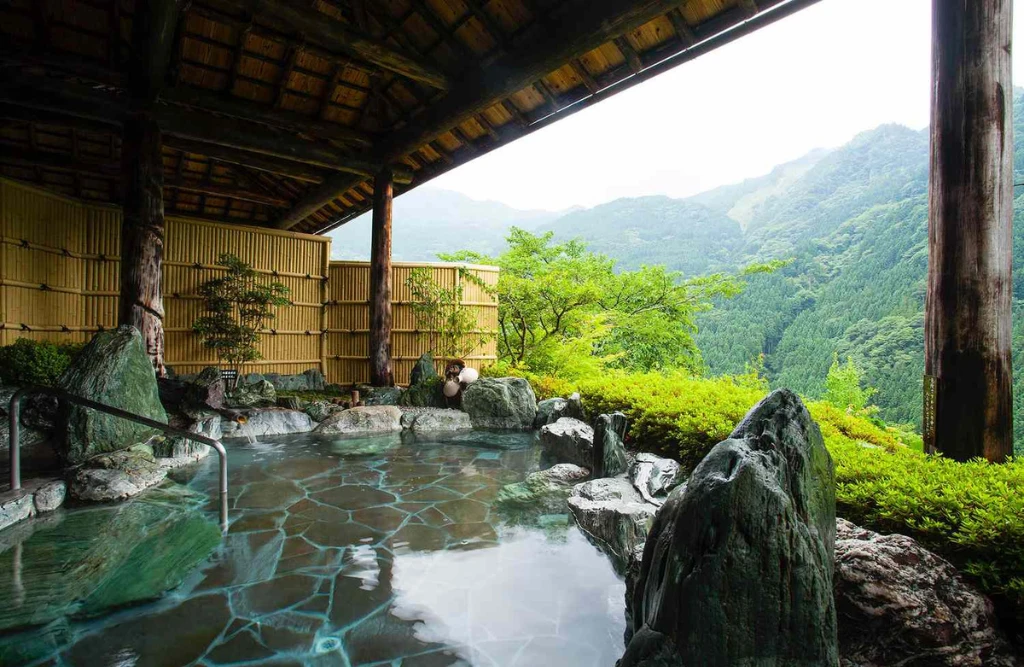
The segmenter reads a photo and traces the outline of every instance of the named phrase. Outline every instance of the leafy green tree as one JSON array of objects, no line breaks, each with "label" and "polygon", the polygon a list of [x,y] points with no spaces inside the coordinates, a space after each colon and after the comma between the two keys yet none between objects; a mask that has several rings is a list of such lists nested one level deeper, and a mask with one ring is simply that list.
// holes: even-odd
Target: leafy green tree
[{"label": "leafy green tree", "polygon": [[862,387],[862,375],[860,370],[855,364],[852,357],[848,357],[845,364],[841,364],[837,355],[833,355],[833,361],[825,381],[826,390],[823,399],[838,408],[854,414],[867,415],[877,411],[877,407],[869,406],[868,402],[876,389]]},{"label": "leafy green tree", "polygon": [[[710,307],[713,298],[733,296],[742,290],[742,276],[719,274],[684,280],[679,273],[657,266],[616,273],[614,262],[602,254],[590,252],[579,239],[556,244],[551,232],[538,235],[513,227],[508,238],[508,251],[494,258],[466,251],[441,257],[448,260],[496,264],[501,270],[496,291],[499,301],[498,353],[504,362],[539,373],[554,373],[573,378],[607,368],[642,370],[682,369],[696,373],[703,367],[695,341],[695,314]],[[773,270],[777,265],[758,265],[749,272]]]},{"label": "leafy green tree", "polygon": [[234,254],[222,254],[217,261],[218,265],[226,268],[225,275],[205,282],[199,287],[198,294],[203,298],[205,314],[193,322],[193,331],[201,337],[204,346],[214,351],[220,364],[226,362],[237,369],[240,375],[243,364],[263,358],[256,346],[260,335],[266,324],[275,317],[274,308],[288,304],[289,289],[282,283],[270,281]]},{"label": "leafy green tree", "polygon": [[[435,281],[430,269],[422,267],[411,270],[405,284],[413,295],[411,306],[420,335],[427,337],[430,350],[434,356],[443,359],[463,358],[488,340],[491,334],[479,332],[477,320],[473,312],[463,305],[464,288],[460,281],[451,287],[444,287]],[[460,269],[460,276],[464,278],[473,275]]]}]

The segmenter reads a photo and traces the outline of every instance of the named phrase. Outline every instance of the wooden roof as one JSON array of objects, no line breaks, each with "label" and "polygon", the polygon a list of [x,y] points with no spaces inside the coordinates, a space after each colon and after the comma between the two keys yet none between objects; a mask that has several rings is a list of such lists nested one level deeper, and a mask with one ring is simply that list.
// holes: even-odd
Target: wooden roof
[{"label": "wooden roof", "polygon": [[[169,61],[156,86],[159,96],[151,110],[163,132],[166,212],[318,233],[340,225],[371,207],[372,176],[386,166],[396,171],[397,194],[569,114],[800,9],[814,0],[195,0],[138,0],[173,12],[167,26]],[[127,83],[133,62],[148,56],[131,48],[137,0],[9,0],[0,4],[0,77],[0,173],[88,200],[119,201],[120,125],[132,102]]]}]

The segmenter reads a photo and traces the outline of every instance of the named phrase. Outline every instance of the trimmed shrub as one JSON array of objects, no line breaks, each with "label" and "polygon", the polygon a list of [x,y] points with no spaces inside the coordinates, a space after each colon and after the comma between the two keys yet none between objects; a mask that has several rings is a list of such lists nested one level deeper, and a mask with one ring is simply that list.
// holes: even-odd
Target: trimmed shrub
[{"label": "trimmed shrub", "polygon": [[83,347],[81,343],[58,344],[48,341],[38,341],[22,338],[9,345],[0,347],[0,380],[3,384],[24,386],[29,385],[54,386],[60,376]]},{"label": "trimmed shrub", "polygon": [[[806,403],[819,427],[836,466],[838,515],[879,532],[907,534],[958,566],[978,587],[993,598],[1008,630],[1024,625],[1024,458],[997,465],[981,460],[963,463],[921,453],[921,437],[853,414],[822,401]],[[574,388],[581,393],[585,409],[592,415],[620,410],[629,417],[629,447],[675,458],[688,468],[695,466],[715,444],[727,437],[746,412],[767,393],[767,385],[755,375],[706,379],[679,375],[609,373],[559,390],[557,395],[568,395]],[[558,380],[542,379],[540,383],[528,375],[535,388],[558,385]]]}]

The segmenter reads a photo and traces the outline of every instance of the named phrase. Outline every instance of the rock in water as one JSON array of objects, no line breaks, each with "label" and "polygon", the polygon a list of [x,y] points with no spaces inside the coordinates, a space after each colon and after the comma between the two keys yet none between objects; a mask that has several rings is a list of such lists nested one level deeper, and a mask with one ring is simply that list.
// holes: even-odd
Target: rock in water
[{"label": "rock in water", "polygon": [[613,477],[626,472],[627,468],[627,460],[624,440],[627,427],[627,421],[625,415],[620,412],[600,415],[596,422],[594,432],[594,457],[592,465],[595,477]]},{"label": "rock in water", "polygon": [[328,434],[386,433],[402,430],[401,420],[403,412],[396,406],[367,406],[349,409],[334,413],[316,427],[314,432]]},{"label": "rock in water", "polygon": [[[166,423],[167,417],[160,400],[158,387],[152,363],[146,352],[139,331],[128,325],[98,333],[74,360],[59,379],[59,386],[70,393]],[[127,420],[77,406],[69,406],[64,415],[66,425],[62,432],[61,455],[69,463],[78,463],[96,454],[111,452],[145,442],[157,431]]]},{"label": "rock in water", "polygon": [[581,421],[566,417],[541,427],[539,437],[545,455],[551,459],[560,463],[570,463],[589,469],[593,464],[594,430],[588,425]]},{"label": "rock in water", "polygon": [[658,508],[644,501],[628,479],[620,477],[596,479],[575,486],[568,500],[568,505],[578,525],[595,540],[604,551],[613,557],[614,564],[621,570],[625,568],[633,552],[645,542]]},{"label": "rock in water", "polygon": [[619,667],[680,665],[784,667],[838,665],[836,613],[832,587],[835,532],[835,496],[833,466],[818,428],[797,396],[788,390],[777,390],[752,409],[727,440],[717,444],[695,470],[686,485],[673,492],[659,512],[646,543],[641,570],[633,589],[630,607],[633,634]]},{"label": "rock in water", "polygon": [[658,497],[665,495],[685,480],[679,463],[671,459],[664,458],[648,453],[638,453],[633,460],[629,467],[629,477],[641,495],[646,501],[660,506],[664,502],[664,498]]},{"label": "rock in water", "polygon": [[591,472],[587,469],[570,463],[561,463],[545,470],[530,473],[524,481],[504,486],[494,501],[494,506],[513,524],[536,523],[541,515],[564,514],[568,512],[567,499],[575,484],[587,478]]},{"label": "rock in water", "polygon": [[1012,667],[1019,663],[998,628],[992,604],[986,597],[964,581],[950,563],[923,548],[913,539],[900,535],[881,535],[840,519],[837,524],[835,588],[841,650],[844,666],[869,667],[897,664],[943,667],[979,666]]},{"label": "rock in water", "polygon": [[459,410],[453,410],[433,408],[408,408],[403,411],[401,422],[403,428],[418,432],[447,432],[467,430],[472,430],[472,424],[467,413]]},{"label": "rock in water", "polygon": [[531,430],[537,411],[537,405],[534,393],[528,381],[522,378],[481,378],[469,386],[463,394],[461,407],[470,415],[474,428],[485,428],[519,430]]}]

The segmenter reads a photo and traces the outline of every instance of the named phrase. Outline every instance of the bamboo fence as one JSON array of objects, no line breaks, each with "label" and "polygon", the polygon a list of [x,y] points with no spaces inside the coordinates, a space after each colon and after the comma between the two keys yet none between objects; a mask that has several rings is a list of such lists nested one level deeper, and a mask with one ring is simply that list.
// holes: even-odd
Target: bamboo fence
[{"label": "bamboo fence", "polygon": [[[288,374],[318,367],[331,383],[348,384],[368,380],[369,264],[364,262],[330,262],[330,238],[173,217],[166,219],[162,284],[165,314],[165,362],[178,373],[193,373],[217,361],[191,330],[192,323],[202,312],[202,300],[196,295],[199,285],[224,271],[215,264],[221,253],[235,254],[268,278],[287,285],[291,304],[280,308],[259,342],[263,359],[247,366],[247,370]],[[7,345],[19,337],[70,343],[88,340],[95,332],[117,325],[121,212],[115,207],[86,203],[0,178],[0,344]],[[489,286],[497,283],[497,268],[469,265],[395,263],[392,270],[393,320],[392,351],[397,381],[406,382],[416,358],[428,348],[429,333],[417,331],[405,282],[413,268],[427,265],[438,283],[449,287],[467,271]],[[497,329],[497,302],[473,280],[463,281],[464,303],[477,317],[478,331],[491,333]],[[493,335],[466,359],[475,365],[483,365],[497,357]]]}]

